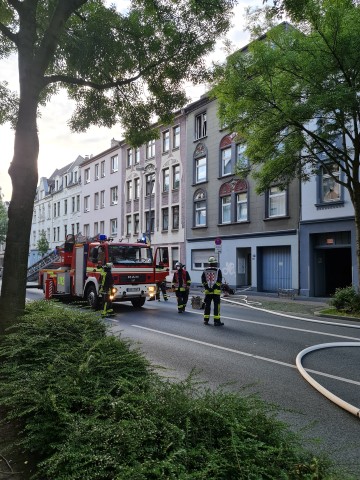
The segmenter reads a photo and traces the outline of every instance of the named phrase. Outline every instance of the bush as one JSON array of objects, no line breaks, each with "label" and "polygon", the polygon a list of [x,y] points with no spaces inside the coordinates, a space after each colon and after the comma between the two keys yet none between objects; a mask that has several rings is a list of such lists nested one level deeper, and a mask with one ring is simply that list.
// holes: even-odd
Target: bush
[{"label": "bush", "polygon": [[360,313],[360,294],[351,286],[344,288],[337,288],[330,303],[333,307],[340,311],[348,313]]},{"label": "bush", "polygon": [[20,444],[28,452],[32,452],[37,457],[37,471],[33,478],[44,480],[155,480],[159,479],[205,480],[318,479],[346,479],[343,473],[337,478],[326,460],[317,459],[301,447],[301,438],[292,433],[285,424],[275,419],[276,410],[263,402],[256,396],[245,397],[220,390],[214,391],[196,383],[192,375],[185,381],[177,383],[167,381],[155,374],[147,361],[131,343],[108,335],[102,322],[93,314],[60,307],[53,303],[41,301],[26,306],[26,314],[5,339],[0,352],[0,406],[8,407],[12,419],[22,421],[23,429]]}]

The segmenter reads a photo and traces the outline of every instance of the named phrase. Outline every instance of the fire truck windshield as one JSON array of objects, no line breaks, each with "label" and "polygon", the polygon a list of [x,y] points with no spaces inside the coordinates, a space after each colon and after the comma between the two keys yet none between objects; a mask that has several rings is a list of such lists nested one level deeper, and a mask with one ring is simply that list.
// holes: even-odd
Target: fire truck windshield
[{"label": "fire truck windshield", "polygon": [[152,250],[144,245],[120,245],[112,244],[108,246],[108,253],[109,261],[115,265],[124,264],[128,265],[151,264],[153,263]]}]

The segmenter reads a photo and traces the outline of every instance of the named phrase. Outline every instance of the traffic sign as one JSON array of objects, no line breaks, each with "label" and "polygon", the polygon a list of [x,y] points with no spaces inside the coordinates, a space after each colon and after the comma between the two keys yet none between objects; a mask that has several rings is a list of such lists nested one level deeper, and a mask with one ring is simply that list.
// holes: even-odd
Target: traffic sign
[{"label": "traffic sign", "polygon": [[218,237],[218,238],[215,239],[215,245],[219,246],[220,245],[222,244],[222,239]]}]

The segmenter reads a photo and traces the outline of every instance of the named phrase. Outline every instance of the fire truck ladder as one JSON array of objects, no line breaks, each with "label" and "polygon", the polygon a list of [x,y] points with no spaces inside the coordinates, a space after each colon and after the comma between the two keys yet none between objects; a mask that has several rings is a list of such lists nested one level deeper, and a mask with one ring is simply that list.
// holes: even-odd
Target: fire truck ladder
[{"label": "fire truck ladder", "polygon": [[60,260],[60,255],[57,253],[53,252],[48,255],[44,257],[40,260],[27,269],[27,281],[32,281],[36,279],[38,273],[41,269],[46,267],[49,266],[55,262]]}]

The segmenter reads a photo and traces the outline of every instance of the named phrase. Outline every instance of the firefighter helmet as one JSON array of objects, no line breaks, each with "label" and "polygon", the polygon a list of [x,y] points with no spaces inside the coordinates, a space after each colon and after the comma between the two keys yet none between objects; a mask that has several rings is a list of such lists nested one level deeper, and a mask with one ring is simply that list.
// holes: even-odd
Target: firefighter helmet
[{"label": "firefighter helmet", "polygon": [[208,260],[208,263],[211,264],[217,264],[217,261],[215,257],[214,256],[210,256]]},{"label": "firefighter helmet", "polygon": [[182,264],[180,262],[176,262],[175,267],[177,269],[182,267]]}]

